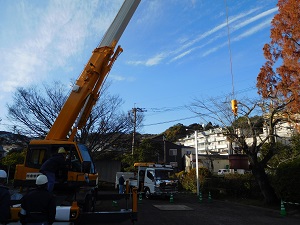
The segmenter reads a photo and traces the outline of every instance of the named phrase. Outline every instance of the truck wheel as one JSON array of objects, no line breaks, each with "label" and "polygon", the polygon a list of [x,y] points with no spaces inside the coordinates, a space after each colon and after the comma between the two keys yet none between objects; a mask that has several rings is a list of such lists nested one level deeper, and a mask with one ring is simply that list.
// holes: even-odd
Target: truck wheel
[{"label": "truck wheel", "polygon": [[149,199],[151,198],[151,194],[149,188],[146,188],[145,191],[145,196],[148,200]]},{"label": "truck wheel", "polygon": [[83,207],[83,211],[86,212],[93,212],[95,207],[95,199],[92,194],[88,194],[85,199],[84,205]]}]

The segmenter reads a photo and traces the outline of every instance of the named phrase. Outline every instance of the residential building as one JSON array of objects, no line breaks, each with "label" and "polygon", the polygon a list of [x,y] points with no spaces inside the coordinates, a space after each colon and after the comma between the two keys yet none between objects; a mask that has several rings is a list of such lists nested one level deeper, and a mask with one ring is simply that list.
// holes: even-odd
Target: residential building
[{"label": "residential building", "polygon": [[[249,165],[248,164],[247,156],[235,154],[236,152],[231,150],[231,144],[233,150],[237,150],[239,146],[235,143],[231,143],[223,133],[223,128],[215,128],[205,131],[201,131],[197,132],[197,137],[198,161],[199,167],[203,166],[207,168],[212,172],[216,172],[220,169],[227,168],[232,168],[237,169],[242,168],[247,170]],[[190,155],[186,152],[183,160],[185,170],[187,171],[191,168],[195,168],[195,133],[188,135],[184,138],[180,139],[177,143],[186,147],[189,147],[193,149]],[[290,139],[295,132],[295,130],[290,124],[286,123],[279,123],[276,127],[276,136],[277,140],[284,144],[288,144],[290,141]],[[265,126],[263,129],[263,133],[259,135],[258,143],[265,138],[268,134],[268,130]],[[239,130],[236,132],[240,135],[248,136],[246,131]],[[246,138],[246,143],[251,144],[253,140],[251,136],[250,138]]]},{"label": "residential building", "polygon": [[[206,130],[208,131],[197,132],[198,136],[197,135],[198,154],[211,154],[228,155],[229,146],[230,146],[226,136],[222,133],[223,129],[221,128],[213,128],[215,129]],[[195,147],[195,133],[186,136],[185,138],[179,139],[178,144],[191,147]]]}]

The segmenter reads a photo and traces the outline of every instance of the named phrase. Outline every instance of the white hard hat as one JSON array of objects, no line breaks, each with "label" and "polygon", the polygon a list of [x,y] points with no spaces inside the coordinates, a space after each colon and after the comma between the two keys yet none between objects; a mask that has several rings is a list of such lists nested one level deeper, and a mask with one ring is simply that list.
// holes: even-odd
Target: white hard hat
[{"label": "white hard hat", "polygon": [[36,185],[42,185],[48,183],[48,180],[46,176],[44,175],[39,175],[36,180]]},{"label": "white hard hat", "polygon": [[6,171],[2,170],[0,170],[0,178],[7,178],[7,174]]},{"label": "white hard hat", "polygon": [[66,150],[62,147],[61,146],[58,150],[58,153],[62,153],[66,154]]}]

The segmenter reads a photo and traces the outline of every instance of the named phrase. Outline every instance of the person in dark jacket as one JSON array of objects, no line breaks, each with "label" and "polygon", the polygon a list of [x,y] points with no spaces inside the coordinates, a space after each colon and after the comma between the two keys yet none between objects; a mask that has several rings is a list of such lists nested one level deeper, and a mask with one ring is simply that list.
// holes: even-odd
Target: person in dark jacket
[{"label": "person in dark jacket", "polygon": [[125,182],[124,175],[121,175],[120,179],[119,177],[119,194],[123,194],[124,192],[124,184]]},{"label": "person in dark jacket", "polygon": [[51,192],[52,192],[54,187],[55,181],[55,175],[60,169],[65,170],[66,168],[67,163],[66,162],[66,157],[67,153],[63,147],[60,147],[58,150],[58,154],[55,154],[50,158],[43,163],[40,169],[40,172],[47,176],[48,180],[48,191]]},{"label": "person in dark jacket", "polygon": [[47,190],[47,186],[48,180],[45,175],[39,175],[36,180],[37,188],[28,192],[22,199],[21,204],[21,209],[19,214],[20,218],[21,225],[52,225],[55,220],[56,210],[56,205],[55,198],[52,193]]},{"label": "person in dark jacket", "polygon": [[0,170],[0,224],[6,224],[8,223],[10,218],[11,218],[10,211],[10,194],[8,189],[5,185],[7,178],[7,174],[4,170]]}]

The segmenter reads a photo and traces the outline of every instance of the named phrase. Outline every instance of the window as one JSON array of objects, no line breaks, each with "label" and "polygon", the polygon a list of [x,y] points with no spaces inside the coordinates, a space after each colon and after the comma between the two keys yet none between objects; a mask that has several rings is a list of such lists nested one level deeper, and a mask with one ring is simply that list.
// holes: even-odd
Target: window
[{"label": "window", "polygon": [[45,160],[46,160],[45,156],[46,150],[45,148],[33,148],[35,149],[30,149],[30,154],[28,155],[28,159],[27,161],[28,165],[34,168],[40,168],[40,167]]},{"label": "window", "polygon": [[81,172],[81,164],[80,159],[78,155],[78,152],[74,149],[76,148],[72,148],[67,156],[67,162],[68,162],[70,166],[69,167],[71,171],[77,172]]},{"label": "window", "polygon": [[155,179],[154,178],[154,171],[150,170],[148,170],[147,173],[147,177],[151,180]]},{"label": "window", "polygon": [[173,170],[156,170],[156,179],[161,180],[167,180],[173,177],[175,176],[173,175],[175,175]]}]

